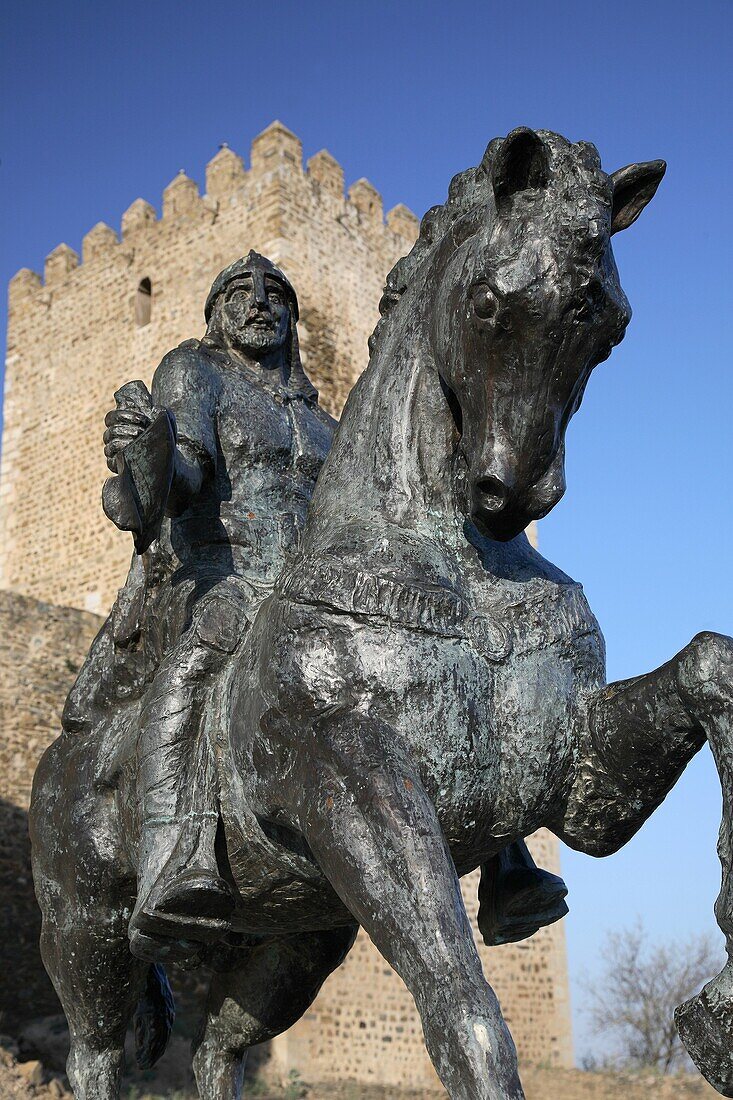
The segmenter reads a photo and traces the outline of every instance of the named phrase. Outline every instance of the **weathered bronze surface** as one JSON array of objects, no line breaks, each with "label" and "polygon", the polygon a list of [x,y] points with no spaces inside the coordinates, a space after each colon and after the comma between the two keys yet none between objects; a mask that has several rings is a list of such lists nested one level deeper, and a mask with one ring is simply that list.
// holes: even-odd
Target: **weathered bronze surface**
[{"label": "weathered bronze surface", "polygon": [[[157,371],[151,396],[136,382],[120,391],[104,437],[113,479],[105,489],[105,510],[136,542],[131,573],[66,706],[63,733],[38,766],[32,812],[36,885],[44,916],[43,953],[72,1027],[69,1075],[82,1100],[118,1096],[124,1031],[138,1001],[139,1056],[152,1062],[165,1044],[171,1016],[162,962],[212,967],[211,991],[193,1057],[199,1092],[207,1100],[238,1096],[247,1049],[297,1021],[363,926],[415,997],[435,1069],[454,1100],[517,1100],[522,1094],[512,1040],[481,968],[460,894],[458,876],[482,866],[480,926],[489,943],[524,936],[564,913],[564,884],[534,867],[521,839],[544,825],[578,850],[605,856],[629,840],[666,794],[692,756],[707,740],[719,767],[724,794],[718,921],[732,943],[730,755],[733,641],[703,633],[661,669],[628,682],[606,685],[603,637],[578,585],[534,550],[523,533],[530,521],[547,514],[564,493],[564,436],[592,370],[622,338],[631,315],[612,256],[611,236],[632,224],[653,196],[665,170],[660,160],[605,174],[594,146],[522,128],[491,142],[480,165],[454,177],[447,202],[426,214],[417,243],[388,278],[368,369],[354,388],[335,434],[299,364],[296,295],[283,275],[254,253],[220,275],[207,302],[207,336],[170,352]],[[724,1095],[733,1096],[733,988],[729,966],[677,1014],[682,1037],[703,1072]]]}]

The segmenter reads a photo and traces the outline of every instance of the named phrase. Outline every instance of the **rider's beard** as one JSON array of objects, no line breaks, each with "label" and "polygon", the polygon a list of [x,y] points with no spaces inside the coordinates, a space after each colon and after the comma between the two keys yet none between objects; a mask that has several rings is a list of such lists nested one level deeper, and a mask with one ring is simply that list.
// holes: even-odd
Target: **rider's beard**
[{"label": "rider's beard", "polygon": [[260,358],[282,347],[286,338],[286,333],[281,333],[276,319],[259,316],[245,321],[241,318],[226,318],[224,327],[228,338],[234,348],[246,354]]}]

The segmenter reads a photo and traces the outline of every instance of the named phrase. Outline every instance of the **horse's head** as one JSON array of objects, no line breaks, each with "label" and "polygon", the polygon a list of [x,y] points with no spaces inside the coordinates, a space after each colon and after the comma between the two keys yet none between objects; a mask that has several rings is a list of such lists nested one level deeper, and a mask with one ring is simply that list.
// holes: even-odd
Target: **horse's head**
[{"label": "horse's head", "polygon": [[550,132],[520,129],[490,144],[481,165],[454,179],[447,204],[426,214],[421,233],[424,251],[430,246],[424,288],[432,300],[431,341],[439,372],[460,433],[461,502],[481,533],[503,541],[513,538],[533,520],[547,514],[564,493],[564,439],[568,421],[579,406],[590,372],[623,337],[631,312],[619,282],[611,246],[611,235],[631,224],[654,194],[666,167],[661,161],[633,165],[606,176],[594,147],[586,143],[573,144]]}]

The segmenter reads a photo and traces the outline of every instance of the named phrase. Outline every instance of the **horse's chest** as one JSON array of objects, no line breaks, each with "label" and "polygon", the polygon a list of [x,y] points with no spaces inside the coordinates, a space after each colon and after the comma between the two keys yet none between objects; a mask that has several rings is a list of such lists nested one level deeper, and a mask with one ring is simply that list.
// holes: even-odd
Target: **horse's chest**
[{"label": "horse's chest", "polygon": [[603,651],[597,628],[580,589],[569,585],[503,611],[475,610],[464,619],[454,637],[396,627],[361,632],[360,651],[365,690],[370,682],[380,687],[370,693],[371,706],[410,743],[449,838],[465,837],[473,820],[477,830],[497,837],[536,827],[545,808],[565,781],[571,764],[572,740],[584,694],[602,681]]}]

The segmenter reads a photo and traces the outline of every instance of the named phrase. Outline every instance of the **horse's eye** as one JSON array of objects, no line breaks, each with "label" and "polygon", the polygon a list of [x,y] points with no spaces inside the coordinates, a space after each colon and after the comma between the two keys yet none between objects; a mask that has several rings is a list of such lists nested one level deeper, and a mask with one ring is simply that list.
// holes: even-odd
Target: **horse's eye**
[{"label": "horse's eye", "polygon": [[490,320],[496,315],[498,304],[496,296],[487,284],[481,283],[476,286],[472,292],[472,305],[476,316],[483,320]]}]

